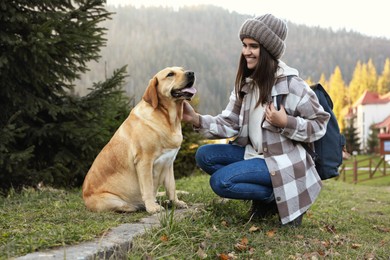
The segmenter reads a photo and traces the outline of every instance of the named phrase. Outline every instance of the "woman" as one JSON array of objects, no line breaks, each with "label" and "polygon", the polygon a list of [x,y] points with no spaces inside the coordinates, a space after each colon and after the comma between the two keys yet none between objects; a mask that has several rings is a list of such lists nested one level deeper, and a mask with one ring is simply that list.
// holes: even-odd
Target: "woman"
[{"label": "woman", "polygon": [[[269,13],[244,22],[240,29],[239,36],[243,44],[242,51],[235,83],[235,87],[231,94],[229,102],[225,110],[217,116],[203,115],[196,113],[189,103],[185,103],[183,120],[193,124],[195,129],[210,139],[237,137],[230,144],[211,144],[202,146],[197,150],[196,161],[200,168],[211,175],[210,184],[213,191],[221,197],[248,200],[252,200],[252,214],[261,218],[278,212],[282,224],[300,225],[304,214],[313,203],[321,190],[322,185],[313,161],[299,142],[310,143],[322,137],[325,133],[329,115],[319,104],[316,95],[298,75],[298,70],[289,67],[280,60],[285,50],[285,41],[287,34],[287,26],[285,22]],[[277,111],[276,95],[284,95],[283,101]]]}]

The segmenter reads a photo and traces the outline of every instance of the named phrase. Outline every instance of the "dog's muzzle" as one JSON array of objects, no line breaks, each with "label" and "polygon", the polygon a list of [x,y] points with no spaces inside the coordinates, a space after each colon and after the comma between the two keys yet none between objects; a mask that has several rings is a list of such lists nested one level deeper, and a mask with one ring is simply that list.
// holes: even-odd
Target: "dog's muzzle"
[{"label": "dog's muzzle", "polygon": [[191,100],[194,95],[195,95],[197,91],[193,86],[195,82],[195,75],[193,71],[186,71],[185,74],[187,81],[186,85],[183,88],[179,89],[175,89],[171,91],[171,95],[176,98],[183,98],[189,100]]}]

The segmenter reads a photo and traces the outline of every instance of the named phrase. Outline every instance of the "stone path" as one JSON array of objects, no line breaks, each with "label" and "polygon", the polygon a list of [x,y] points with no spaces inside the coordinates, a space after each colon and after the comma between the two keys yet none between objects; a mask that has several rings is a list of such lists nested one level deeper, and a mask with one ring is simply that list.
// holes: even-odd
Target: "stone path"
[{"label": "stone path", "polygon": [[[160,225],[160,214],[158,213],[141,219],[138,223],[123,224],[117,227],[111,229],[103,236],[89,242],[84,242],[77,245],[67,246],[40,252],[31,253],[21,257],[15,258],[19,260],[28,260],[59,259],[63,260],[67,259],[72,260],[97,259],[126,259],[128,252],[132,246],[132,241],[135,236],[143,234],[148,229]],[[175,218],[189,209],[175,209]]]}]

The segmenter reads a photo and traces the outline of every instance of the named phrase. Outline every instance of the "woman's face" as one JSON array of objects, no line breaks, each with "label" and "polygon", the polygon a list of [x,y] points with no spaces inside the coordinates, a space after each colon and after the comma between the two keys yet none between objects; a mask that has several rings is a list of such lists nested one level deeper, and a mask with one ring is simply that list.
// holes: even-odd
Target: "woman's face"
[{"label": "woman's face", "polygon": [[248,38],[244,38],[242,42],[243,44],[242,53],[246,60],[248,69],[254,69],[256,66],[259,60],[260,54],[260,44],[256,41],[254,39]]}]

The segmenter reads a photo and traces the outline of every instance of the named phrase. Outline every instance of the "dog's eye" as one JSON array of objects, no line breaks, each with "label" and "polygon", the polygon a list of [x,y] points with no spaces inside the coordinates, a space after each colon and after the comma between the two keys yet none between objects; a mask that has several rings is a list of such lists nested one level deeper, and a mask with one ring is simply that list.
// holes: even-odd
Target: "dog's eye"
[{"label": "dog's eye", "polygon": [[175,75],[174,72],[171,72],[167,74],[167,77],[171,77]]}]

